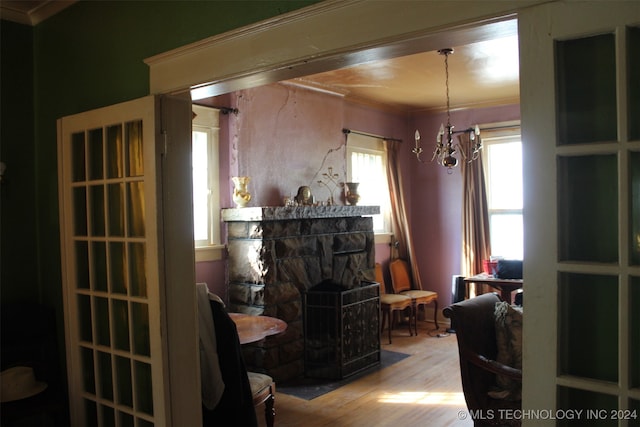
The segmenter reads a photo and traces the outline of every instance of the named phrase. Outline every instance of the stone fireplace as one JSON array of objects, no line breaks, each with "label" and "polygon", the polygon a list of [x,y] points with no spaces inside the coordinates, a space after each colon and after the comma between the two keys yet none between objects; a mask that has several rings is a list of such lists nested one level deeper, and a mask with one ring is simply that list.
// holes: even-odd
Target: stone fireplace
[{"label": "stone fireplace", "polygon": [[244,357],[250,369],[268,373],[277,381],[284,381],[305,375],[304,350],[304,324],[303,301],[307,291],[319,284],[329,282],[347,289],[354,289],[375,280],[374,268],[375,264],[374,235],[371,215],[379,213],[378,206],[302,206],[298,207],[261,207],[222,209],[222,218],[227,223],[228,257],[229,310],[255,315],[262,314],[279,318],[287,322],[288,328],[284,334],[244,346]]}]

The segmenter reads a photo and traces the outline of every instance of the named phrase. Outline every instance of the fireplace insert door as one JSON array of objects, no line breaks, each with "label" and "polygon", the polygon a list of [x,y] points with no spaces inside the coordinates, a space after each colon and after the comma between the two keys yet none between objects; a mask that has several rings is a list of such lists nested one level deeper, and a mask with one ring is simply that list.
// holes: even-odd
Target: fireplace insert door
[{"label": "fireplace insert door", "polygon": [[305,376],[316,378],[341,379],[349,376],[380,363],[380,348],[379,319],[380,314],[379,297],[379,284],[375,282],[362,282],[360,287],[344,290],[338,285],[325,284],[314,287],[305,294],[304,320],[305,336]]}]

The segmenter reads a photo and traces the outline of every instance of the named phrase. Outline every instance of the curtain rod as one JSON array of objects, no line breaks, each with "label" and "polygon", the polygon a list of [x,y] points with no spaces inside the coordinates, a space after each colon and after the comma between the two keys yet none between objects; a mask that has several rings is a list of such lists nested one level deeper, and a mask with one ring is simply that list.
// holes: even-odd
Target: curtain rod
[{"label": "curtain rod", "polygon": [[394,138],[386,137],[381,136],[367,133],[356,131],[351,130],[343,127],[342,132],[346,135],[352,133],[360,135],[378,139],[382,139],[387,141],[402,142],[402,141],[403,140]]},{"label": "curtain rod", "polygon": [[520,124],[515,124],[511,125],[498,126],[488,127],[484,127],[480,126],[480,131],[487,130],[485,131],[497,130],[515,128],[520,128]]},{"label": "curtain rod", "polygon": [[[397,142],[403,142],[402,139],[391,138],[363,132],[355,131],[347,128],[343,128],[342,131],[345,135],[352,133],[368,137],[380,139]],[[480,127],[481,132],[484,130],[487,131],[505,129],[514,128],[518,128],[521,126],[518,124],[509,125],[488,127]],[[462,131],[456,131],[459,132],[465,132],[474,129],[470,128]]]},{"label": "curtain rod", "polygon": [[[489,131],[500,130],[509,129],[520,128],[520,124],[512,124],[514,125],[493,126],[483,127],[479,125],[478,126],[479,130],[482,132],[483,131]],[[474,127],[470,127],[462,130],[452,131],[453,134],[464,133],[472,132],[474,131]]]},{"label": "curtain rod", "polygon": [[221,106],[210,105],[204,104],[196,104],[194,105],[199,105],[205,107],[217,109],[224,115],[228,115],[228,114],[232,113],[236,116],[239,112],[240,111],[236,108]]},{"label": "curtain rod", "polygon": [[220,110],[220,111],[223,115],[227,115],[231,113],[235,114],[236,116],[239,112],[240,111],[236,108],[223,106],[210,105],[204,104],[199,104],[195,103],[194,105],[216,109]]},{"label": "curtain rod", "polygon": [[239,112],[238,108],[224,107],[215,106],[212,108],[216,108],[220,110],[223,115],[228,115],[226,114],[232,113],[236,116]]}]

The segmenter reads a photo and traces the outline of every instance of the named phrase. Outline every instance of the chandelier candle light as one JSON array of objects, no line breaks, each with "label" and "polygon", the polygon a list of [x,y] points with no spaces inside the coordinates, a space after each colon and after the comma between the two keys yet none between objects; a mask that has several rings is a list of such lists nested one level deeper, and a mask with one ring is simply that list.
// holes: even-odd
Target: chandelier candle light
[{"label": "chandelier candle light", "polygon": [[[436,146],[433,153],[431,161],[437,159],[437,162],[448,168],[448,174],[452,173],[452,168],[457,166],[458,160],[455,156],[458,149],[461,152],[464,159],[470,162],[479,158],[480,149],[482,148],[479,136],[481,131],[478,126],[460,131],[454,131],[454,126],[451,124],[450,115],[449,77],[448,56],[454,52],[453,48],[438,49],[438,53],[445,56],[446,96],[447,125],[441,124],[436,140]],[[453,144],[453,135],[456,133],[469,133],[470,146],[468,152],[458,144]],[[418,161],[424,163],[420,156],[423,151],[420,145],[420,133],[416,129],[415,136],[415,147],[411,150],[416,156]]]}]

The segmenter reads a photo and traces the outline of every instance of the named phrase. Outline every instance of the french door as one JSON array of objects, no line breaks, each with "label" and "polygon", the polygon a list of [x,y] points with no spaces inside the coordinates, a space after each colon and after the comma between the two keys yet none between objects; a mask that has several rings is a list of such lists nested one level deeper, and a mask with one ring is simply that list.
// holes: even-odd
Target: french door
[{"label": "french door", "polygon": [[[525,254],[524,364],[523,405],[528,410],[524,425],[585,425],[640,426],[640,2],[567,2],[551,3],[521,11],[519,17],[521,68],[521,105],[523,134]],[[558,419],[568,413],[574,419]]]},{"label": "french door", "polygon": [[[200,425],[200,416],[194,286],[190,188],[190,100],[150,97],[140,99],[63,118],[58,121],[59,193],[67,363],[71,420],[74,426],[135,426]],[[187,181],[177,172],[186,167]]]}]

